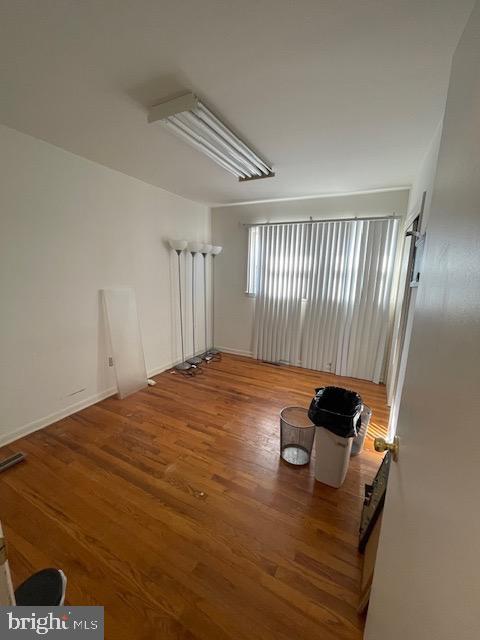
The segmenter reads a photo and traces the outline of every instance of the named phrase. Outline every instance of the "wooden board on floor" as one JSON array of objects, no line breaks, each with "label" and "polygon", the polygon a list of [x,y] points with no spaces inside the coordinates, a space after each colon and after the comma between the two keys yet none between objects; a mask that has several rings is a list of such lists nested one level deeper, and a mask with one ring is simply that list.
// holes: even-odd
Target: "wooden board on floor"
[{"label": "wooden board on floor", "polygon": [[67,603],[105,605],[106,638],[114,640],[168,639],[301,640],[308,638],[360,640],[364,621],[357,615],[362,559],[356,550],[364,484],[372,481],[381,460],[368,439],[365,453],[353,459],[344,486],[337,490],[314,482],[313,467],[293,468],[279,459],[279,411],[287,405],[308,405],[316,387],[331,383],[357,390],[373,410],[374,431],[385,433],[388,419],[384,386],[291,367],[279,367],[225,354],[222,361],[207,365],[203,376],[189,378],[167,372],[156,377],[157,384],[120,401],[112,397],[31,435],[0,451],[0,457],[20,448],[28,454],[28,461],[3,473],[0,479],[0,516],[8,538],[12,576],[16,585],[36,570],[48,566],[62,567],[68,577]]}]

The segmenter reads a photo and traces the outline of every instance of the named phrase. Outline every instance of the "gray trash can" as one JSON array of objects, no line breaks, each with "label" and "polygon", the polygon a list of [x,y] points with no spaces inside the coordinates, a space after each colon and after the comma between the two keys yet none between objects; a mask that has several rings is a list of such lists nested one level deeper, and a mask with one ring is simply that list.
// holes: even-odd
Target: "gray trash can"
[{"label": "gray trash can", "polygon": [[367,405],[364,404],[360,419],[360,427],[357,436],[353,439],[351,451],[351,456],[355,456],[361,453],[363,449],[364,445],[365,438],[367,434],[368,427],[371,419],[372,411]]},{"label": "gray trash can", "polygon": [[281,457],[290,464],[297,465],[304,465],[309,463],[315,434],[315,426],[309,418],[306,408],[293,406],[284,408],[280,414],[280,426],[281,430],[280,445],[280,449]]}]

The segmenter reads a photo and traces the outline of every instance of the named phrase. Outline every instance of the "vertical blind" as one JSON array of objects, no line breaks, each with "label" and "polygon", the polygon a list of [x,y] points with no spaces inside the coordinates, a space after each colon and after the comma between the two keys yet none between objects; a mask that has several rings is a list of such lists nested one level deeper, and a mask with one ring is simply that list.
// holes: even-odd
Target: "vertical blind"
[{"label": "vertical blind", "polygon": [[339,221],[256,226],[249,229],[248,291],[256,296],[253,349],[256,358],[269,361],[290,363],[305,367],[379,382],[382,375],[389,325],[391,291],[398,221],[393,219]]}]

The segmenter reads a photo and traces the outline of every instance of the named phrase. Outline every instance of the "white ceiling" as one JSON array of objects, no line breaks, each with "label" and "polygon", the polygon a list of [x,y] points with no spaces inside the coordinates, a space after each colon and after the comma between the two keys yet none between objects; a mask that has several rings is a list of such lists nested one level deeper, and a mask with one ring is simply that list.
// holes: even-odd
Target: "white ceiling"
[{"label": "white ceiling", "polygon": [[[195,200],[217,203],[362,190],[410,184],[442,114],[452,53],[474,2],[469,0],[0,0],[0,122],[130,175]],[[147,124],[147,107],[184,90],[193,90],[276,167],[276,178],[242,183],[157,124]]]}]

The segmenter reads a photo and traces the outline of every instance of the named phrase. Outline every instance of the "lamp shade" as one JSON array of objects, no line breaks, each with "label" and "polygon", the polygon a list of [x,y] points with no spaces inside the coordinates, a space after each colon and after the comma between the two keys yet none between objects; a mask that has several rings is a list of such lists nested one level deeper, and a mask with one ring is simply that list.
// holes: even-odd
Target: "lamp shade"
[{"label": "lamp shade", "polygon": [[200,242],[189,242],[188,245],[188,250],[192,253],[201,253],[203,249],[204,245],[204,243]]},{"label": "lamp shade", "polygon": [[222,252],[223,248],[222,246],[213,246],[211,250],[211,254],[215,256],[220,254]]},{"label": "lamp shade", "polygon": [[205,243],[203,246],[202,252],[203,254],[207,254],[211,253],[212,249],[213,248],[211,244]]},{"label": "lamp shade", "polygon": [[176,250],[177,251],[182,251],[186,249],[188,244],[186,240],[169,239],[169,243],[172,249]]}]

